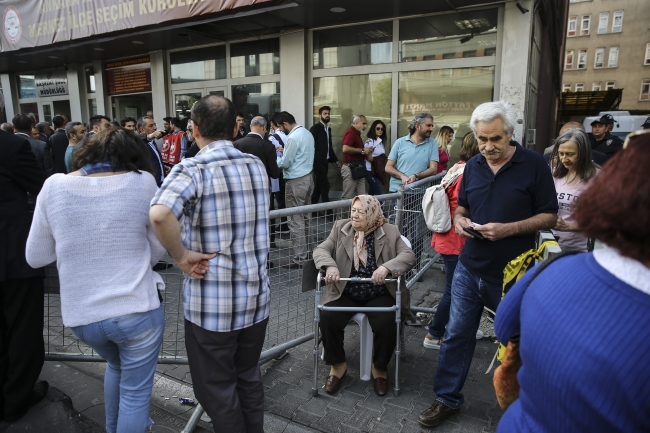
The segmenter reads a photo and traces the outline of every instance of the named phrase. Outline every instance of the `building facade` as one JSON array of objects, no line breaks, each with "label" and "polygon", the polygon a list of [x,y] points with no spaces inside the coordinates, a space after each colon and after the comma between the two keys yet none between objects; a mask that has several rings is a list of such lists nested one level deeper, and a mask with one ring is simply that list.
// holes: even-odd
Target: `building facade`
[{"label": "building facade", "polygon": [[597,91],[613,89],[623,89],[622,100],[619,109],[634,111],[650,111],[650,5],[647,0],[570,0],[566,34],[566,44],[562,85],[562,91]]},{"label": "building facade", "polygon": [[[5,29],[0,56],[0,77],[7,119],[17,112],[32,112],[39,120],[50,121],[55,114],[67,114],[70,119],[86,121],[91,115],[104,114],[119,121],[123,117],[138,118],[151,109],[158,124],[168,115],[187,117],[194,102],[204,95],[216,94],[231,98],[247,121],[257,114],[266,115],[283,110],[291,112],[300,123],[308,127],[318,120],[318,107],[331,106],[334,149],[340,154],[342,136],[355,114],[365,114],[370,122],[380,118],[387,126],[390,143],[407,133],[407,124],[417,112],[432,112],[436,126],[449,125],[457,132],[451,149],[458,149],[464,135],[469,131],[469,119],[474,107],[483,102],[502,99],[514,104],[519,118],[515,138],[531,147],[546,147],[545,130],[553,131],[560,87],[562,33],[569,1],[558,2],[459,0],[421,4],[405,0],[362,0],[337,6],[305,0],[253,2],[238,1],[240,6],[224,12],[201,13],[190,0],[99,0],[26,0],[42,11],[33,23],[22,22],[23,32],[34,37],[30,47],[13,47]],[[187,16],[160,16],[161,24],[133,21],[130,28],[119,21],[145,6],[166,6],[189,3]],[[67,32],[52,16],[66,17],[68,24],[81,25],[81,16],[87,26],[100,15],[104,25],[114,11],[114,29],[95,28],[95,34]],[[339,174],[330,170],[334,189],[341,184]],[[17,13],[25,0],[8,0]],[[0,13],[13,14],[0,4]],[[50,39],[43,42],[41,32]],[[58,5],[58,10],[46,9]]]}]

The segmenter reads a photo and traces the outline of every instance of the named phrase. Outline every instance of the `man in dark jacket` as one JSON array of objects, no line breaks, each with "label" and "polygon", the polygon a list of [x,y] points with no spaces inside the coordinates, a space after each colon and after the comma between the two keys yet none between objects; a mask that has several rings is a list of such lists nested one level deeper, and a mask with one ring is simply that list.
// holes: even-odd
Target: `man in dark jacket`
[{"label": "man in dark jacket", "polygon": [[250,123],[250,133],[243,138],[241,138],[234,143],[234,147],[244,153],[250,154],[259,158],[265,166],[267,173],[270,178],[278,178],[280,173],[276,159],[277,159],[275,147],[271,142],[263,138],[266,132],[266,121],[264,117],[260,116],[255,116]]},{"label": "man in dark jacket", "polygon": [[28,140],[32,152],[35,156],[38,164],[46,173],[49,176],[54,173],[54,163],[46,142],[32,138],[30,134],[32,127],[32,122],[30,117],[23,113],[18,113],[13,117],[12,122],[14,126],[15,134],[23,138]]},{"label": "man in dark jacket", "polygon": [[[328,178],[328,163],[336,164],[339,170],[341,166],[332,147],[332,134],[331,129],[328,125],[330,118],[331,110],[329,106],[324,106],[319,109],[320,122],[311,127],[310,131],[314,137],[315,145],[314,163],[313,167],[314,177],[314,190],[311,199],[311,204],[316,204],[321,199],[323,203],[329,202],[329,196],[330,184]],[[331,214],[331,209],[327,214]]]},{"label": "man in dark jacket", "polygon": [[52,154],[54,165],[54,172],[66,174],[67,172],[65,165],[65,155],[69,142],[68,138],[65,132],[65,120],[61,115],[56,115],[52,120],[56,132],[50,136],[49,143],[52,150]]},{"label": "man in dark jacket", "polygon": [[621,139],[613,135],[608,132],[608,126],[614,124],[614,117],[610,114],[606,114],[591,122],[592,132],[588,134],[591,142],[591,146],[592,150],[604,154],[606,158],[605,162],[611,158],[614,154],[623,148],[623,143]]},{"label": "man in dark jacket", "polygon": [[18,420],[47,393],[48,382],[37,382],[44,361],[43,320],[44,296],[44,269],[33,269],[27,263],[25,257],[25,247],[31,224],[31,214],[26,197],[27,193],[38,195],[47,176],[38,164],[27,139],[0,131],[0,240],[0,313],[0,414],[8,423]]},{"label": "man in dark jacket", "polygon": [[142,139],[147,145],[147,146],[154,172],[153,174],[159,188],[164,180],[164,178],[166,173],[163,164],[160,152],[154,140],[163,136],[163,131],[156,131],[156,124],[152,117],[144,116],[138,119],[136,126],[138,137]]}]

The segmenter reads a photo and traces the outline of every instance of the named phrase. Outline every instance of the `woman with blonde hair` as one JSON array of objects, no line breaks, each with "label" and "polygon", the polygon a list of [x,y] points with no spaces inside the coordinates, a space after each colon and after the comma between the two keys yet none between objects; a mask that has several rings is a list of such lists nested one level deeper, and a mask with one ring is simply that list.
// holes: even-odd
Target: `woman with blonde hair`
[{"label": "woman with blonde hair", "polygon": [[436,137],[436,140],[438,144],[439,159],[438,166],[436,174],[441,173],[442,171],[447,169],[447,165],[450,157],[448,150],[448,147],[453,138],[454,130],[449,126],[445,125],[440,128]]}]

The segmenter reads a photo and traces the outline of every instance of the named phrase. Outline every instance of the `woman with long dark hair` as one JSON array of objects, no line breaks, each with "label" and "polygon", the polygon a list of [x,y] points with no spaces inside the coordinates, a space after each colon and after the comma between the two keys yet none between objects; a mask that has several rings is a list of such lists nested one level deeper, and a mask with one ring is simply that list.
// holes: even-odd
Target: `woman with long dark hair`
[{"label": "woman with long dark hair", "polygon": [[590,141],[587,135],[583,130],[573,128],[565,131],[557,138],[551,156],[550,161],[554,162],[552,169],[558,200],[559,208],[556,226],[554,228],[559,239],[560,248],[564,251],[587,251],[587,244],[588,240],[581,232],[574,215],[575,209],[578,203],[580,195],[584,192],[600,168],[592,161],[592,157]]},{"label": "woman with long dark hair", "polygon": [[141,433],[152,424],[149,414],[151,391],[164,329],[164,312],[159,291],[164,288],[163,279],[151,269],[166,252],[153,231],[149,218],[150,202],[158,190],[145,144],[131,131],[123,128],[111,128],[96,134],[74,153],[71,174],[54,174],[45,183],[39,195],[26,248],[26,259],[31,266],[37,268],[56,261],[60,282],[61,311],[64,325],[70,328],[78,339],[93,348],[107,363],[104,386],[107,433]]},{"label": "woman with long dark hair", "polygon": [[373,147],[372,155],[368,156],[366,163],[367,174],[366,179],[369,187],[368,192],[369,195],[382,195],[382,186],[385,182],[385,168],[387,161],[385,146],[387,142],[387,129],[385,124],[380,120],[375,120],[372,124],[367,134],[367,138],[364,147]]}]

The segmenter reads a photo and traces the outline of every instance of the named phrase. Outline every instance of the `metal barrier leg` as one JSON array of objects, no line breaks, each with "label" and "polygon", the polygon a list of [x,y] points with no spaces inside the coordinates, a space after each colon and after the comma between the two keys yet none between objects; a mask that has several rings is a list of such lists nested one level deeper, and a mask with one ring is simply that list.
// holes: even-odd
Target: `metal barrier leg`
[{"label": "metal barrier leg", "polygon": [[185,427],[180,433],[192,433],[198,424],[201,417],[205,411],[199,403],[195,409],[193,413]]},{"label": "metal barrier leg", "polygon": [[[314,324],[314,337],[313,360],[313,373],[312,396],[318,396],[318,356],[319,352],[318,348],[319,344],[319,333],[320,311],[318,307],[320,303],[321,295],[320,288],[318,285],[317,287],[315,299]],[[319,284],[319,281],[316,283]]]},{"label": "metal barrier leg", "polygon": [[399,367],[401,351],[401,343],[400,339],[401,331],[401,292],[400,287],[401,281],[401,277],[397,280],[396,303],[396,326],[397,338],[395,352],[395,378],[394,395],[395,397],[399,396],[401,392],[399,386]]}]

